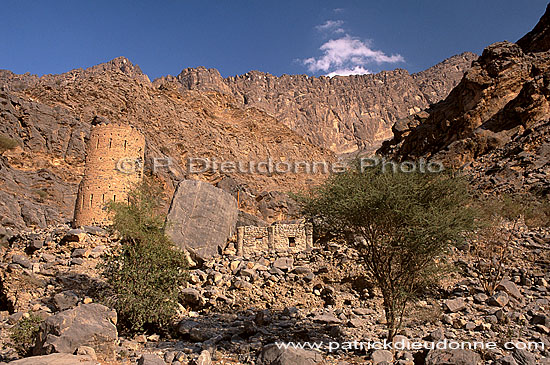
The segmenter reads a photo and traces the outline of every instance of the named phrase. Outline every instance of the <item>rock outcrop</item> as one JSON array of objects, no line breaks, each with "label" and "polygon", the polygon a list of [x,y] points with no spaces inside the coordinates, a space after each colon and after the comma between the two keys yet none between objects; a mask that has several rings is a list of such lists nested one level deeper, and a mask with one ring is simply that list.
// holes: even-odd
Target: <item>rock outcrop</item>
[{"label": "rock outcrop", "polygon": [[[429,114],[422,123],[413,124],[410,131],[400,130],[400,136],[382,146],[381,152],[389,152],[394,149],[394,154],[402,159],[426,156],[430,157],[447,148],[452,151],[451,144],[457,145],[467,138],[474,138],[489,144],[495,143],[493,135],[504,130],[510,131],[522,122],[518,120],[510,121],[511,125],[503,125],[499,123],[502,113],[498,113],[510,102],[518,96],[524,84],[533,78],[533,72],[542,74],[549,66],[547,57],[525,55],[518,45],[508,42],[498,42],[486,48],[480,58],[476,60],[459,84],[446,99],[428,110]],[[485,146],[480,143],[467,143],[468,147],[460,150],[460,162],[466,162],[485,152]]]},{"label": "rock outcrop", "polygon": [[[497,42],[487,47],[479,59],[474,62],[457,87],[453,89],[447,98],[423,112],[398,121],[393,127],[394,136],[392,140],[385,142],[378,153],[399,160],[414,159],[422,157],[438,160],[448,166],[463,167],[474,175],[476,183],[488,188],[510,191],[525,189],[549,192],[550,163],[548,157],[550,130],[548,123],[550,112],[550,53],[544,43],[547,20],[550,16],[549,9],[534,30],[516,44],[508,42]],[[528,37],[539,46],[528,46]]]},{"label": "rock outcrop", "polygon": [[384,71],[377,74],[340,77],[312,77],[304,75],[285,75],[278,77],[263,72],[253,71],[239,76],[223,78],[217,70],[202,67],[185,69],[176,77],[168,76],[156,80],[152,83],[160,88],[173,84],[181,93],[188,90],[213,91],[234,96],[240,106],[258,108],[273,116],[305,138],[310,143],[329,149],[338,154],[352,153],[358,151],[372,151],[378,147],[382,141],[391,137],[390,126],[398,119],[419,111],[447,96],[450,90],[455,86],[477,56],[471,53],[464,53],[452,57],[429,69],[412,75],[405,70]]},{"label": "rock outcrop", "polygon": [[180,182],[174,195],[167,218],[168,225],[167,233],[175,244],[182,248],[190,251],[195,255],[202,258],[208,258],[218,254],[224,249],[228,239],[232,236],[235,231],[239,212],[236,200],[228,193],[207,183],[193,180],[186,180]]},{"label": "rock outcrop", "polygon": [[72,354],[81,346],[88,346],[94,349],[96,353],[105,358],[114,358],[115,354],[116,342],[118,335],[116,327],[117,319],[117,315],[115,311],[100,304],[92,303],[79,305],[75,308],[63,311],[46,319],[41,328],[34,351],[35,354],[40,354],[63,353]]},{"label": "rock outcrop", "polygon": [[550,4],[547,6],[545,14],[541,17],[539,21],[534,28],[534,29],[517,41],[517,44],[521,47],[524,52],[544,52],[550,50]]},{"label": "rock outcrop", "polygon": [[85,138],[89,131],[89,125],[80,121],[74,114],[62,107],[50,106],[21,97],[6,91],[0,91],[0,134],[8,136],[16,140],[20,144],[15,150],[6,152],[0,158],[0,236],[22,227],[44,227],[51,224],[63,223],[71,219],[76,197],[76,189],[81,171],[85,154]]}]

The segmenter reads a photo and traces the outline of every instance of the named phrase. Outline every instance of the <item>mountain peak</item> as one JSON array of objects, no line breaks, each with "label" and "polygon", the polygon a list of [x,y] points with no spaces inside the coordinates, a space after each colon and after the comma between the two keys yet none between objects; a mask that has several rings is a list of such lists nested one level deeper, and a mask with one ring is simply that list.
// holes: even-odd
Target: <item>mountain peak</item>
[{"label": "mountain peak", "polygon": [[550,4],[548,4],[545,12],[536,25],[532,30],[516,42],[520,46],[524,52],[544,52],[550,50]]},{"label": "mountain peak", "polygon": [[139,79],[143,81],[150,82],[150,81],[147,75],[143,73],[139,66],[136,63],[135,65],[127,58],[123,56],[119,56],[107,62],[103,63],[90,67],[85,70],[86,73],[96,74],[104,72],[120,72],[124,74],[133,78]]}]

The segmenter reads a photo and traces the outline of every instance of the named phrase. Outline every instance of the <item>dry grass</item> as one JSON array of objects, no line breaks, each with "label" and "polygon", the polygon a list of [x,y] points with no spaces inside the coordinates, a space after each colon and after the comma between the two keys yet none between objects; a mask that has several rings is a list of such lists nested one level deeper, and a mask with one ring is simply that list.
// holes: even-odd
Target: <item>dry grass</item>
[{"label": "dry grass", "polygon": [[6,151],[16,148],[19,144],[16,140],[11,138],[4,135],[0,135],[0,155],[4,153]]},{"label": "dry grass", "polygon": [[484,290],[489,295],[493,295],[496,288],[507,273],[508,264],[510,263],[512,252],[510,245],[512,235],[511,231],[504,229],[502,220],[496,220],[494,224],[481,230],[477,242],[472,248],[472,254],[474,258],[474,268],[476,269],[480,283]]}]

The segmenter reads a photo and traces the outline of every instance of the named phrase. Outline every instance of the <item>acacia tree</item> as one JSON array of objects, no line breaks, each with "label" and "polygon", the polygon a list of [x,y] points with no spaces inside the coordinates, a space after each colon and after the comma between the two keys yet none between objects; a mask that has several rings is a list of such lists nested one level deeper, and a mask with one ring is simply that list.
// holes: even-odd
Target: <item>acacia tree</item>
[{"label": "acacia tree", "polygon": [[467,180],[451,172],[429,173],[394,171],[384,171],[380,166],[361,170],[357,164],[345,172],[332,176],[321,186],[311,189],[308,193],[297,196],[304,214],[314,221],[317,229],[328,231],[343,238],[358,249],[373,282],[382,293],[389,340],[393,339],[401,325],[407,304],[413,300],[426,285],[434,282],[442,271],[442,266],[438,263],[452,243],[462,239],[463,233],[474,228],[474,210],[469,207],[470,197]]}]

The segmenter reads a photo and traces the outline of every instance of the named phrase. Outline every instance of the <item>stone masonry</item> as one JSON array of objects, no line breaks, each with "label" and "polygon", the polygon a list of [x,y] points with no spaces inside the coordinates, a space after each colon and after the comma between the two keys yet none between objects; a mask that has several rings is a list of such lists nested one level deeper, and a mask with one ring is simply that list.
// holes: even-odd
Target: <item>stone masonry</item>
[{"label": "stone masonry", "polygon": [[75,227],[98,225],[107,225],[111,223],[108,212],[105,207],[108,202],[112,201],[117,202],[128,200],[128,192],[131,187],[141,180],[143,173],[143,166],[145,146],[145,136],[135,128],[128,125],[102,123],[93,127],[87,145],[86,163],[84,176],[79,186],[73,223]]},{"label": "stone masonry", "polygon": [[305,251],[313,247],[313,230],[312,225],[301,220],[298,221],[275,223],[269,226],[241,226],[237,228],[237,252],[240,256],[260,251],[268,251],[272,250],[280,252],[289,252],[296,253]]}]

